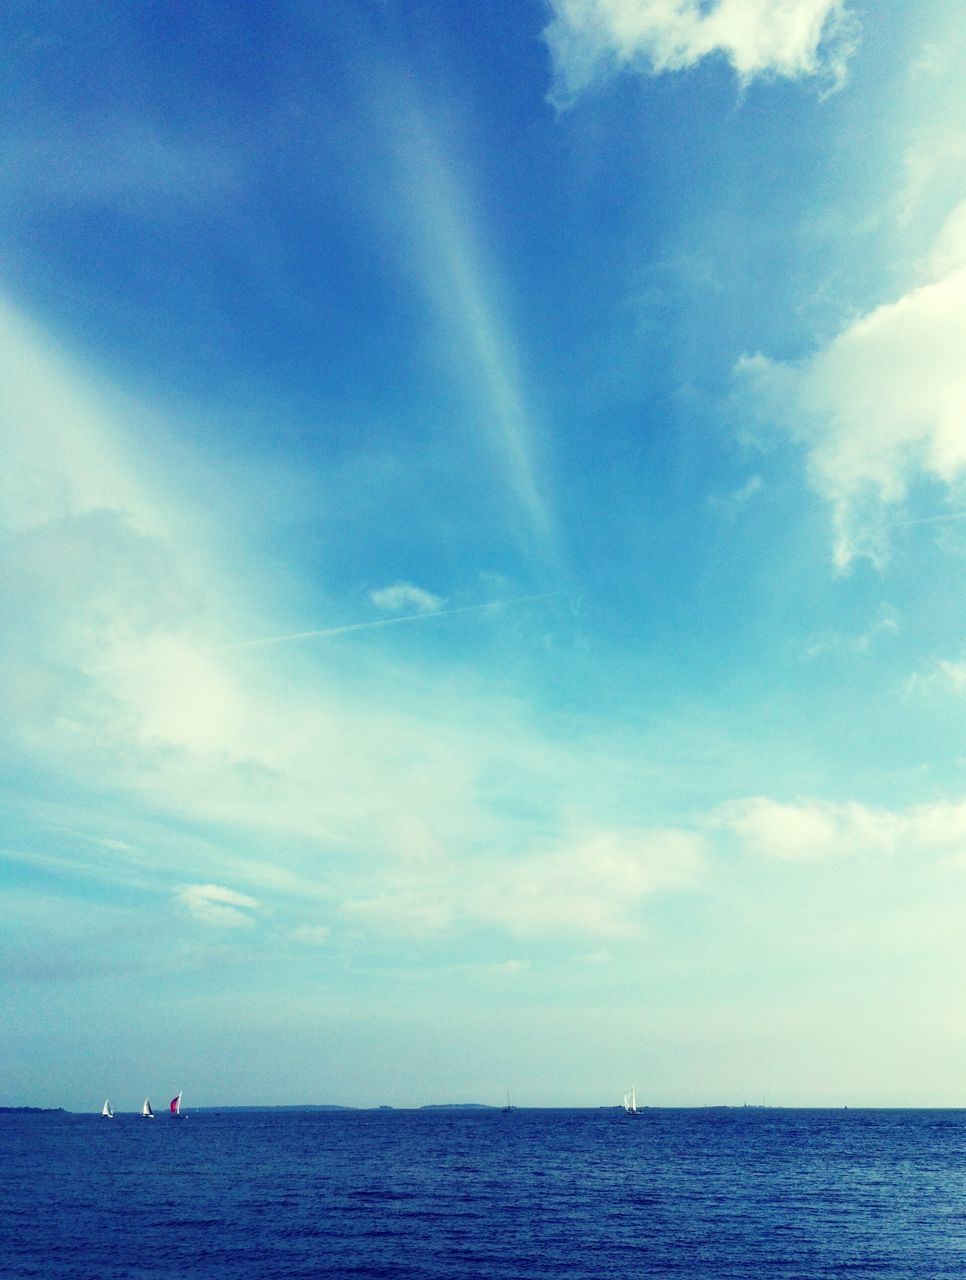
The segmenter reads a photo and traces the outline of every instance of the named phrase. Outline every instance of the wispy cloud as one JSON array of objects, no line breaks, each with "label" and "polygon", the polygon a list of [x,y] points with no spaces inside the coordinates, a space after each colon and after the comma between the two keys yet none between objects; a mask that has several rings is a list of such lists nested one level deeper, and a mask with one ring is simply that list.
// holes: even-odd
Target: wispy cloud
[{"label": "wispy cloud", "polygon": [[466,905],[469,911],[520,936],[555,934],[600,938],[632,936],[640,932],[646,901],[658,894],[693,889],[699,884],[707,850],[700,834],[681,830],[603,830],[566,843],[554,850],[506,863],[488,885],[478,885],[474,900]]},{"label": "wispy cloud", "polygon": [[412,869],[387,881],[383,893],[346,902],[342,912],[353,921],[405,934],[425,935],[495,929],[520,938],[560,937],[604,938],[636,936],[641,930],[649,900],[664,894],[691,890],[699,885],[707,849],[701,833],[675,829],[601,829],[564,839],[551,849],[522,849],[512,856],[482,859],[467,857]]},{"label": "wispy cloud", "polygon": [[882,602],[876,612],[875,617],[866,629],[857,634],[847,635],[837,630],[828,629],[810,638],[805,648],[803,656],[807,659],[814,659],[836,651],[844,650],[859,654],[869,653],[878,640],[885,636],[895,636],[900,629],[900,618],[895,608],[887,602]]},{"label": "wispy cloud", "polygon": [[937,659],[930,668],[912,675],[908,683],[908,688],[911,693],[921,693],[934,691],[961,696],[966,694],[966,660]]},{"label": "wispy cloud", "polygon": [[544,34],[553,56],[555,78],[552,98],[560,105],[567,105],[582,92],[623,69],[653,74],[685,69],[714,54],[725,55],[743,85],[758,77],[819,77],[826,87],[840,85],[857,38],[857,20],[840,0],[716,0],[550,0],[554,17]]},{"label": "wispy cloud", "polygon": [[764,490],[764,482],[761,476],[757,474],[752,474],[745,483],[729,493],[721,494],[713,493],[708,496],[708,505],[711,509],[719,512],[729,520],[734,520],[745,507]]},{"label": "wispy cloud", "polygon": [[[52,351],[50,338],[8,309],[8,343],[0,352],[5,454],[23,464],[3,471],[5,535],[0,550],[7,605],[0,655],[1,750],[43,773],[52,798],[67,784],[90,798],[75,811],[75,824],[121,838],[98,860],[76,845],[48,867],[135,892],[162,892],[180,882],[177,901],[191,917],[209,925],[250,925],[257,901],[287,901],[294,940],[319,943],[322,924],[299,922],[296,905],[306,899],[339,904],[361,924],[408,915],[419,932],[452,918],[452,908],[427,879],[406,889],[396,871],[450,859],[457,886],[465,851],[506,831],[500,797],[491,799],[482,778],[512,761],[514,777],[536,776],[558,748],[534,733],[511,700],[468,681],[412,667],[401,692],[398,667],[359,646],[349,667],[329,647],[309,646],[298,655],[298,672],[276,652],[299,642],[489,613],[496,626],[511,607],[553,592],[446,608],[442,598],[403,580],[374,593],[373,606],[395,611],[349,624],[294,632],[273,627],[271,612],[246,614],[266,627],[251,639],[217,643],[239,625],[232,589],[235,568],[212,555],[201,523],[182,519],[162,469],[138,476],[136,436],[89,391],[90,379]],[[106,829],[97,811],[104,778],[110,778],[112,821]],[[134,850],[146,826],[145,805],[154,813],[149,859]],[[164,824],[174,815],[187,840],[164,839]],[[242,577],[258,576],[259,564],[246,555]],[[40,803],[28,827],[48,820]]]},{"label": "wispy cloud", "polygon": [[181,886],[176,892],[176,900],[190,912],[192,916],[203,924],[219,927],[251,926],[255,921],[251,911],[259,905],[255,899],[225,887],[214,884],[191,884]]},{"label": "wispy cloud", "polygon": [[420,281],[433,300],[454,376],[463,384],[469,416],[479,424],[502,483],[513,496],[519,543],[536,559],[553,561],[556,556],[556,532],[542,448],[542,434],[526,393],[518,340],[496,301],[491,281],[499,279],[499,267],[485,253],[478,223],[482,214],[458,181],[441,138],[412,91],[399,85],[384,111],[391,122],[410,233],[418,257]]},{"label": "wispy cloud", "polygon": [[444,602],[442,598],[410,583],[398,582],[389,586],[369,591],[370,599],[377,607],[391,611],[396,611],[407,606],[414,608],[423,613],[434,613],[440,611]]},{"label": "wispy cloud", "polygon": [[123,457],[121,437],[95,385],[73,361],[58,351],[55,341],[5,298],[0,295],[0,349],[3,375],[0,379],[0,430],[6,463],[0,472],[0,513],[7,528],[31,530],[49,523],[114,512],[142,535],[158,534],[164,527],[164,517]]}]

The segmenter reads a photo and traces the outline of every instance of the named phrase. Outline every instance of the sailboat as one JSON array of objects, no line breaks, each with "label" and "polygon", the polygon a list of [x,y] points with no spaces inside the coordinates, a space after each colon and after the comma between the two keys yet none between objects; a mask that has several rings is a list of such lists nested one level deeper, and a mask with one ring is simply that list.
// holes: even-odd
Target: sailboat
[{"label": "sailboat", "polygon": [[103,1118],[114,1118],[114,1114],[110,1106],[108,1099],[105,1099],[102,1109],[101,1114]]},{"label": "sailboat", "polygon": [[187,1118],[180,1112],[182,1093],[181,1091],[177,1096],[171,1099],[169,1106],[171,1118]]},{"label": "sailboat", "polygon": [[623,1110],[629,1115],[638,1115],[639,1113],[636,1104],[636,1094],[634,1086],[624,1095],[623,1102]]},{"label": "sailboat", "polygon": [[140,1113],[143,1118],[154,1118],[154,1113],[150,1105],[149,1099],[146,1096]]},{"label": "sailboat", "polygon": [[510,1093],[507,1089],[507,1101],[506,1105],[501,1109],[503,1113],[508,1113],[514,1111],[515,1109],[511,1104],[510,1097]]}]

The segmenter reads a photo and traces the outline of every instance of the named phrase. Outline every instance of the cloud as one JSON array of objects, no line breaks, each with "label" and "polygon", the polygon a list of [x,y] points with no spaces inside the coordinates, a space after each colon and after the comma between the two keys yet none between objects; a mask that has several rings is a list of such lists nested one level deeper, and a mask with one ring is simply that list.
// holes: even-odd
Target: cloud
[{"label": "cloud", "polygon": [[[409,213],[408,228],[419,266],[419,285],[428,292],[438,312],[439,324],[467,405],[471,407],[499,479],[513,500],[510,512],[516,537],[526,551],[540,559],[554,561],[557,555],[555,527],[539,445],[541,434],[525,388],[518,342],[498,300],[499,269],[487,254],[479,230],[475,199],[458,182],[439,131],[408,89],[400,85],[383,107],[391,125],[399,169],[400,196]],[[399,233],[394,219],[393,236]]]},{"label": "cloud", "polygon": [[890,851],[895,846],[898,824],[895,815],[871,810],[857,804],[833,804],[814,801],[803,803],[781,803],[765,797],[752,797],[724,806],[716,815],[715,824],[734,834],[746,850],[757,855],[789,861],[799,861],[839,856],[858,850]]},{"label": "cloud", "polygon": [[819,658],[833,652],[845,650],[860,654],[870,652],[882,636],[895,636],[900,631],[900,617],[895,608],[884,600],[879,606],[874,618],[868,627],[860,633],[848,636],[834,629],[828,629],[810,638],[802,656],[808,660]]},{"label": "cloud", "polygon": [[[313,632],[283,633],[265,611],[252,615],[231,584],[257,582],[260,566],[243,547],[235,564],[229,553],[214,555],[202,516],[184,517],[150,446],[150,484],[139,477],[137,423],[150,414],[140,405],[125,422],[118,393],[100,399],[93,378],[57,352],[55,341],[6,304],[0,307],[0,433],[6,465],[0,469],[0,587],[5,603],[0,645],[0,755],[42,774],[46,797],[69,785],[93,797],[109,777],[122,835],[147,803],[188,823],[229,823],[251,841],[270,831],[277,842],[311,840],[315,848],[393,847],[392,829],[430,807],[433,822],[444,830],[474,808],[467,782],[488,750],[464,726],[486,724],[493,707],[461,707],[454,687],[434,698],[434,676],[428,675],[417,715],[407,705],[396,674],[359,644],[359,678],[333,677],[326,655],[313,651],[278,660],[279,646],[307,636],[346,635],[404,623],[400,614]],[[303,857],[277,849],[265,875],[286,873],[307,888]],[[266,640],[219,645],[224,636],[270,632]],[[172,850],[174,879],[197,877]],[[489,603],[450,612],[490,612],[496,625],[502,612]],[[410,620],[434,618],[428,594]],[[204,871],[215,882],[223,874],[216,863]]]},{"label": "cloud", "polygon": [[398,582],[393,585],[370,592],[370,600],[379,608],[391,611],[397,611],[406,607],[414,608],[422,612],[435,612],[441,609],[444,602],[441,598],[415,585],[405,582]]},{"label": "cloud", "polygon": [[0,349],[3,375],[0,379],[0,438],[3,444],[5,464],[0,471],[0,509],[5,527],[17,530],[37,528],[44,524],[109,511],[124,517],[139,534],[159,534],[165,525],[159,511],[123,460],[119,438],[97,389],[69,359],[59,353],[51,336],[37,327],[5,299],[0,296]]},{"label": "cloud", "polygon": [[547,851],[522,850],[512,857],[483,859],[466,857],[426,869],[412,869],[381,894],[345,903],[342,911],[351,921],[404,934],[427,935],[495,928],[521,939],[551,936],[606,938],[634,936],[640,930],[642,905],[657,894],[694,889],[699,879],[707,849],[702,834],[677,829],[623,830],[601,829]]},{"label": "cloud", "polygon": [[833,560],[841,572],[862,556],[881,569],[890,557],[889,521],[906,502],[917,480],[937,484],[948,500],[962,502],[961,490],[966,474],[966,296],[966,223],[961,208],[951,219],[937,249],[937,263],[954,269],[857,319],[824,348],[800,362],[775,362],[760,354],[742,357],[734,371],[750,415],[786,432],[806,450],[808,483],[830,506],[834,533]]},{"label": "cloud", "polygon": [[753,473],[745,483],[736,489],[723,495],[713,493],[709,495],[707,500],[709,508],[720,513],[729,520],[735,520],[748,504],[760,494],[764,487],[764,482],[761,476]]},{"label": "cloud", "polygon": [[934,689],[960,696],[966,694],[966,660],[957,661],[945,659],[937,659],[931,670],[914,674],[909,681],[909,691],[915,693],[927,692]]},{"label": "cloud", "polygon": [[877,809],[855,802],[838,803],[813,800],[787,803],[760,796],[735,801],[719,808],[711,817],[710,825],[733,835],[745,851],[761,857],[797,862],[865,855],[886,855],[900,852],[908,856],[926,852],[957,852],[966,848],[966,803],[935,803],[898,810]]},{"label": "cloud", "polygon": [[819,77],[826,85],[837,86],[844,80],[847,62],[856,42],[857,23],[840,0],[640,0],[550,0],[554,17],[544,33],[554,64],[553,100],[562,107],[572,102],[578,94],[623,69],[651,74],[688,69],[712,54],[726,57],[743,85],[759,77]]},{"label": "cloud", "polygon": [[483,885],[468,909],[518,935],[564,933],[602,938],[633,935],[639,928],[643,901],[659,893],[693,888],[703,865],[704,843],[700,835],[680,830],[600,831],[552,852],[518,859],[501,867],[494,878],[495,892]]},{"label": "cloud", "polygon": [[176,900],[190,912],[194,918],[207,925],[218,927],[234,927],[253,925],[254,919],[248,912],[259,905],[255,899],[225,887],[214,884],[181,885],[175,892]]}]

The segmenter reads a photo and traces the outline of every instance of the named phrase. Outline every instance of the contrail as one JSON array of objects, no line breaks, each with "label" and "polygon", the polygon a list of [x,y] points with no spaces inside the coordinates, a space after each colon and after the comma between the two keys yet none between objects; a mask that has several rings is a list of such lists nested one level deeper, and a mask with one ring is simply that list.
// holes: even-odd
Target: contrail
[{"label": "contrail", "polygon": [[[201,654],[213,654],[272,646],[309,639],[322,639],[360,631],[383,628],[395,625],[494,609],[544,599],[562,594],[562,588],[525,596],[415,614],[391,617],[252,639],[210,646],[195,651]],[[150,658],[140,656],[129,659],[85,668],[89,673],[94,674],[105,671],[142,666],[151,662]]]},{"label": "contrail", "polygon": [[301,640],[326,638],[369,629],[378,629],[400,624],[487,610],[539,600],[560,594],[560,589],[501,601],[493,601],[460,607],[392,617],[260,638],[219,645],[201,651],[207,653],[216,653],[270,646]]},{"label": "contrail", "polygon": [[929,523],[935,523],[962,520],[966,519],[966,511],[961,512],[954,512],[910,519],[900,522],[903,527]]}]

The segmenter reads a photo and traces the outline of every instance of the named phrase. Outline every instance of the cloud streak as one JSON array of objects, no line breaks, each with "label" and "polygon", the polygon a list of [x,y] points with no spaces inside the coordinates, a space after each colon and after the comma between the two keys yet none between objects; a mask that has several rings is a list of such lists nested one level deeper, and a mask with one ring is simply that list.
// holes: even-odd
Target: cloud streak
[{"label": "cloud streak", "polygon": [[251,911],[260,905],[254,898],[217,884],[191,884],[180,886],[175,895],[177,900],[200,923],[218,928],[234,928],[254,925],[255,921]]},{"label": "cloud streak", "polygon": [[521,544],[538,559],[555,561],[557,535],[540,454],[536,421],[527,400],[517,342],[487,283],[498,276],[496,265],[486,259],[467,193],[460,189],[439,136],[411,91],[399,88],[384,113],[391,120],[402,189],[410,217],[410,232],[418,255],[421,282],[434,300],[454,365],[504,485],[514,498]]}]

